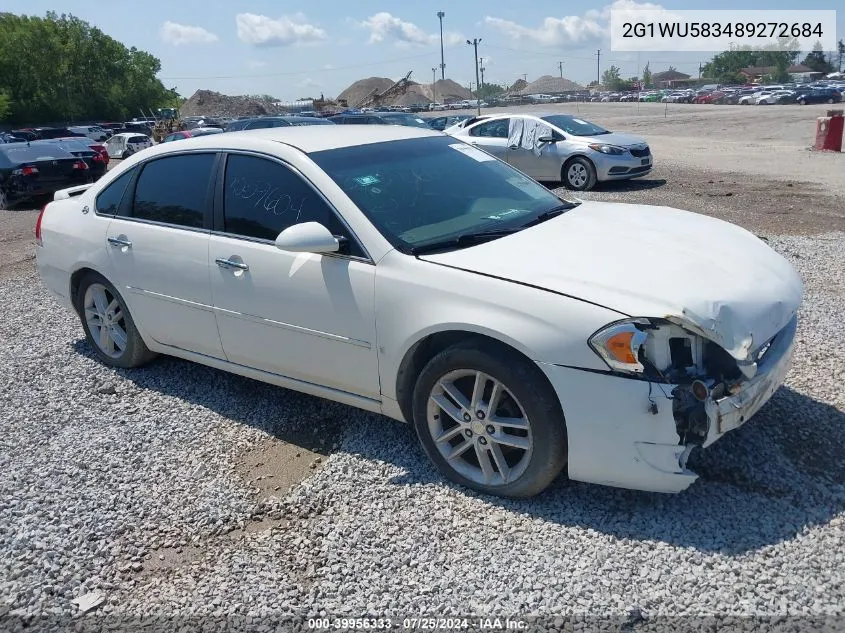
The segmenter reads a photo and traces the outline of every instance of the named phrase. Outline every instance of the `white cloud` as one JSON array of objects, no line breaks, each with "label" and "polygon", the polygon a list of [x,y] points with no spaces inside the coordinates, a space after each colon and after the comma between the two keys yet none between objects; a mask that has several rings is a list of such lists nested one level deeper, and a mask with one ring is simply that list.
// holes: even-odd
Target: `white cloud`
[{"label": "white cloud", "polygon": [[302,87],[317,88],[321,88],[321,84],[313,79],[309,77],[302,80],[298,85]]},{"label": "white cloud", "polygon": [[647,2],[641,3],[631,0],[618,0],[600,9],[592,9],[580,16],[546,17],[540,26],[534,28],[518,24],[512,21],[490,16],[485,17],[484,23],[495,28],[514,41],[526,41],[544,46],[562,48],[578,48],[599,42],[608,37],[610,30],[609,23],[611,10],[630,12],[632,17],[636,17],[636,11],[644,9],[663,10],[660,5]]},{"label": "white cloud", "polygon": [[169,21],[165,21],[160,30],[161,37],[164,41],[177,46],[179,45],[216,42],[219,39],[217,35],[199,26],[183,25]]},{"label": "white cloud", "polygon": [[327,35],[324,30],[307,22],[305,16],[298,13],[291,16],[283,16],[278,19],[273,19],[266,16],[249,13],[236,14],[237,36],[244,42],[260,47],[286,46],[303,43],[311,43],[327,39]]},{"label": "white cloud", "polygon": [[267,62],[262,61],[258,60],[251,60],[248,64],[249,68],[253,69],[257,69],[266,67],[268,65]]},{"label": "white cloud", "polygon": [[[400,46],[423,45],[431,45],[439,42],[439,33],[429,33],[412,23],[404,21],[388,12],[379,12],[356,24],[361,27],[368,29],[370,33],[369,43],[374,43],[386,41],[392,41]],[[445,45],[452,46],[466,40],[461,34],[456,32],[445,32],[443,38]]]}]

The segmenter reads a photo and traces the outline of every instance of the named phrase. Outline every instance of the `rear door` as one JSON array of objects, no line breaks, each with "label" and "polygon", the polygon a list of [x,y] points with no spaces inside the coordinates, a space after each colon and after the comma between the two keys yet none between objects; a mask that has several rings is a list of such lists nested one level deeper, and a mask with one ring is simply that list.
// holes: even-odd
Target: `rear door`
[{"label": "rear door", "polygon": [[137,168],[138,173],[128,187],[118,215],[110,222],[105,246],[108,250],[114,277],[112,281],[124,297],[138,325],[159,343],[218,358],[224,358],[211,302],[208,262],[209,235],[212,221],[211,204],[217,154],[213,152],[194,152],[156,158]]},{"label": "rear door", "polygon": [[468,131],[468,138],[466,139],[470,144],[475,145],[494,155],[502,160],[506,161],[508,152],[508,139],[510,118],[502,118],[482,122],[471,127]]}]

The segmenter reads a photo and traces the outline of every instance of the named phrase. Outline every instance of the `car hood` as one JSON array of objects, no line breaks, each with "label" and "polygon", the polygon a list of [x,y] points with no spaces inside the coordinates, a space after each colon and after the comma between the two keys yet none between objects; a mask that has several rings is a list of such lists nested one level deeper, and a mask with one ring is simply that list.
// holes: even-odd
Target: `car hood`
[{"label": "car hood", "polygon": [[421,259],[532,286],[595,303],[632,317],[665,318],[717,343],[740,362],[750,362],[755,352],[791,321],[803,297],[803,283],[790,263],[751,233],[733,224],[702,215],[665,207],[613,203],[585,202],[559,217],[523,231],[473,247],[445,253],[425,255]]},{"label": "car hood", "polygon": [[578,136],[573,138],[577,140],[586,143],[600,143],[625,147],[629,147],[639,145],[647,145],[646,140],[642,137],[623,133],[611,132],[612,133],[593,136]]}]

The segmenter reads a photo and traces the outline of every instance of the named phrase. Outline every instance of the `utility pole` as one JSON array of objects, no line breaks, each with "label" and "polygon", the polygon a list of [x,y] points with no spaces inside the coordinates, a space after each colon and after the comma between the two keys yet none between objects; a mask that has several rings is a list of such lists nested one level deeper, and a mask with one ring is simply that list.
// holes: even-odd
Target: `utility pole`
[{"label": "utility pole", "polygon": [[484,75],[485,71],[484,63],[484,59],[483,56],[480,60],[481,64],[480,68],[481,78],[481,82],[479,85],[479,89],[480,91],[483,87],[485,83]]},{"label": "utility pole", "polygon": [[559,61],[558,66],[559,66],[560,74],[560,78],[563,78],[563,72],[562,68],[563,66],[563,62],[561,61]]},{"label": "utility pole", "polygon": [[600,73],[600,61],[601,51],[602,50],[598,49],[596,54],[597,58],[597,86],[601,86]]},{"label": "utility pole", "polygon": [[[479,86],[479,73],[478,50],[478,44],[483,40],[480,38],[476,38],[471,41],[466,39],[467,44],[474,47],[475,59],[476,86]],[[477,98],[477,112],[479,116],[481,114],[480,99]],[[476,97],[480,96],[477,93]]]},{"label": "utility pole", "polygon": [[699,62],[699,70],[698,75],[699,79],[701,78],[702,74],[702,68],[703,62]]},{"label": "utility pole", "polygon": [[441,56],[441,62],[440,66],[441,70],[441,79],[445,80],[445,60],[444,56],[443,33],[443,18],[445,17],[445,13],[442,11],[438,11],[436,15],[439,19],[440,25],[440,34]]},{"label": "utility pole", "polygon": [[523,80],[527,82],[527,74],[525,73],[522,74]]},{"label": "utility pole", "polygon": [[433,75],[432,90],[432,102],[435,103],[437,102],[436,97],[436,74],[437,68],[433,66],[432,71]]}]

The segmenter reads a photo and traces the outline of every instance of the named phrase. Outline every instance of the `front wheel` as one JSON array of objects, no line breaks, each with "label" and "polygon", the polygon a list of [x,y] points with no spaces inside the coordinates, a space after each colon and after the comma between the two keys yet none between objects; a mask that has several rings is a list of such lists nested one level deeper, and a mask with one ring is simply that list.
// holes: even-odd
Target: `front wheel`
[{"label": "front wheel", "polygon": [[799,102],[800,106],[801,104],[802,106],[807,104],[807,101],[804,99],[800,99]]},{"label": "front wheel", "polygon": [[129,368],[140,366],[152,359],[156,355],[149,350],[141,337],[124,301],[112,284],[98,273],[89,273],[81,280],[76,300],[78,310],[86,337],[98,358],[105,364],[116,367]]},{"label": "front wheel", "polygon": [[571,190],[580,191],[584,191],[591,190],[595,185],[597,181],[596,169],[588,159],[581,157],[576,157],[567,162],[562,169],[562,180],[564,185]]},{"label": "front wheel", "polygon": [[439,353],[425,367],[418,378],[413,397],[413,423],[420,441],[430,459],[447,478],[459,484],[486,494],[507,497],[528,497],[539,493],[555,479],[566,464],[567,448],[565,422],[560,403],[554,391],[537,368],[514,352],[482,341],[459,343]]}]

